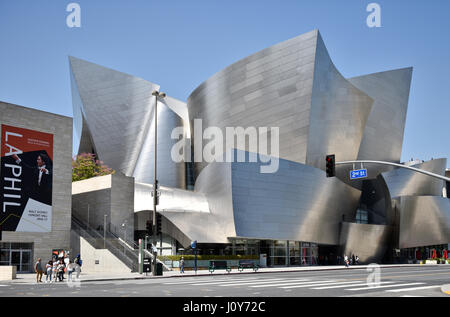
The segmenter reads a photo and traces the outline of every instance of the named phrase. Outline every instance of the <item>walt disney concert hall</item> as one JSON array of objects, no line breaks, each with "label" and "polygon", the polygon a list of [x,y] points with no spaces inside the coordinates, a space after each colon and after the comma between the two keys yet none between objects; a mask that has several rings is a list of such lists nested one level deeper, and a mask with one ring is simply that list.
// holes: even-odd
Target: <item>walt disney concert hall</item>
[{"label": "walt disney concert hall", "polygon": [[[446,158],[400,162],[412,75],[411,67],[345,78],[334,65],[318,29],[264,49],[232,64],[205,81],[192,92],[185,102],[168,96],[157,99],[151,92],[161,90],[158,84],[73,57],[69,57],[74,115],[74,125],[80,141],[79,153],[93,153],[116,172],[108,187],[111,192],[120,193],[109,198],[112,227],[127,223],[125,238],[135,242],[140,238],[153,207],[151,194],[153,190],[155,102],[158,102],[157,125],[157,170],[161,193],[157,211],[163,218],[162,235],[159,247],[161,254],[177,254],[179,249],[188,250],[191,241],[196,241],[204,253],[225,254],[232,252],[267,256],[267,265],[308,265],[337,263],[343,255],[357,254],[361,263],[384,262],[416,258],[432,249],[446,250],[450,241],[450,217],[449,182],[403,168],[378,164],[363,164],[368,173],[366,178],[350,180],[350,171],[361,168],[361,164],[336,165],[336,177],[326,177],[326,155],[334,154],[337,162],[360,160],[384,161],[401,164],[448,177]],[[192,160],[174,161],[170,153],[180,139],[171,137],[173,130],[180,126],[192,154],[196,145],[194,123],[196,119],[202,119],[201,134],[207,127],[217,127],[225,132],[226,127],[279,127],[278,170],[273,173],[260,173],[260,167],[268,163],[260,161],[209,162]],[[73,214],[80,218],[84,217],[85,202],[91,200],[91,221],[103,222],[102,214],[94,217],[97,188],[87,195],[85,187],[73,190]],[[234,146],[234,154],[251,154],[248,144]]]}]

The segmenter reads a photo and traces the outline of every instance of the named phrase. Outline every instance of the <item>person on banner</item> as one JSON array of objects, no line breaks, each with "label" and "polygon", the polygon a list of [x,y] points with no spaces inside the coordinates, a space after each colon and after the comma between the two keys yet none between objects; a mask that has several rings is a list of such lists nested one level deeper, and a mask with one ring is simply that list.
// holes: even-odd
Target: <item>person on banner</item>
[{"label": "person on banner", "polygon": [[51,205],[52,201],[52,177],[51,162],[48,156],[42,152],[30,152],[19,155],[13,154],[12,157],[18,165],[22,166],[23,180],[24,188],[29,192],[29,197],[44,204]]}]

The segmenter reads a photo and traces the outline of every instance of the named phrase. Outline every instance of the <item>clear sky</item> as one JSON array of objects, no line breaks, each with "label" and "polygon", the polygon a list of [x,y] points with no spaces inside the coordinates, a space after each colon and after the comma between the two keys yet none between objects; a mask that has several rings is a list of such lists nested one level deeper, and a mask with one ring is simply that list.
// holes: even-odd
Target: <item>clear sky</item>
[{"label": "clear sky", "polygon": [[[403,161],[413,158],[427,159],[442,157],[450,158],[449,124],[450,120],[450,0],[295,0],[277,1],[255,0],[159,0],[0,0],[0,100],[72,117],[72,108],[68,56],[70,55],[137,76],[161,85],[161,90],[178,99],[185,100],[199,84],[221,69],[240,59],[267,47],[314,29],[319,29],[335,65],[344,76],[348,77],[410,66],[414,67],[402,156]],[[81,28],[69,28],[66,24],[66,7],[71,1],[81,5]],[[381,6],[381,28],[368,28],[366,6],[374,1]]]}]

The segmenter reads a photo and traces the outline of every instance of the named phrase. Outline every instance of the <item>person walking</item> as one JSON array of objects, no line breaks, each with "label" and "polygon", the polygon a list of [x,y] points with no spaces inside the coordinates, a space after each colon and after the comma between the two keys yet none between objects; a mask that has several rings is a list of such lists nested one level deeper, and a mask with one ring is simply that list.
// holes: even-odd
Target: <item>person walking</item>
[{"label": "person walking", "polygon": [[42,276],[44,271],[42,267],[41,260],[41,258],[38,258],[37,262],[35,263],[35,267],[34,267],[36,274],[36,279],[37,283],[43,282],[42,281]]},{"label": "person walking", "polygon": [[356,254],[355,263],[357,266],[359,263],[359,258]]},{"label": "person walking", "polygon": [[180,273],[184,273],[184,257],[181,257],[180,264]]},{"label": "person walking", "polygon": [[45,283],[49,283],[49,279],[51,284],[52,280],[52,272],[53,264],[51,260],[46,264],[46,279]]},{"label": "person walking", "polygon": [[67,265],[68,281],[68,282],[72,281],[72,273],[74,272],[75,268],[76,265],[72,262],[69,259],[69,264]]},{"label": "person walking", "polygon": [[349,266],[349,261],[347,255],[344,255],[344,262],[346,267],[348,268]]}]

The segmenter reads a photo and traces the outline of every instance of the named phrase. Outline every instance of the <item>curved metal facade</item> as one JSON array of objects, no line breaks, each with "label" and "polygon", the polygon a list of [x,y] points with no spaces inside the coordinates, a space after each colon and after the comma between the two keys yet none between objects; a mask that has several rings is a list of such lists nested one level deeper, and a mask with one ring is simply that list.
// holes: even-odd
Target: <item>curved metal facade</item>
[{"label": "curved metal facade", "polygon": [[[349,181],[349,166],[337,166],[335,178],[326,178],[324,171],[326,154],[335,154],[337,161],[364,159],[399,162],[401,153],[412,72],[411,67],[345,79],[334,65],[319,33],[315,30],[265,49],[239,61],[212,76],[195,89],[185,103],[168,97],[159,105],[158,174],[162,185],[159,210],[168,222],[167,229],[183,243],[193,240],[203,243],[230,243],[229,238],[245,238],[302,241],[342,247],[343,251],[358,254],[362,262],[379,261],[388,248],[399,245],[405,247],[430,245],[449,242],[449,200],[441,197],[444,183],[406,170],[367,165],[369,177],[363,181]],[[76,59],[71,58],[73,102],[76,125],[81,138],[80,149],[94,149],[108,165],[136,179],[135,212],[147,210],[153,179],[153,98],[150,93],[159,86],[135,77]],[[202,119],[203,128],[218,127],[225,133],[225,127],[279,127],[279,170],[274,173],[260,173],[260,163],[195,162],[195,191],[186,191],[174,188],[185,188],[186,164],[171,161],[170,150],[177,140],[170,139],[172,128],[182,126],[185,137],[190,138],[193,132],[193,119]],[[425,162],[418,167],[440,174],[445,172],[446,159]],[[368,224],[348,223],[354,221],[358,210],[371,213]],[[248,144],[242,148],[237,147],[232,151],[250,151]],[[423,228],[423,223],[434,227],[434,231]]]},{"label": "curved metal facade", "polygon": [[352,254],[358,255],[361,263],[380,263],[388,247],[392,232],[392,227],[384,225],[349,223],[343,222],[340,237],[341,235],[342,254],[346,254],[349,258]]},{"label": "curved metal facade", "polygon": [[[406,68],[402,69],[394,70],[361,76],[347,79],[348,81],[371,97],[374,101],[364,132],[358,154],[358,160],[378,160],[399,163],[402,149],[404,130],[408,105],[410,86],[412,75],[412,68]],[[367,165],[368,178],[374,178],[381,172],[392,170],[392,167]]]},{"label": "curved metal facade", "polygon": [[339,227],[343,218],[352,219],[355,215],[361,192],[345,184],[336,178],[327,178],[324,172],[320,169],[303,164],[285,160],[280,160],[279,169],[276,173],[259,173],[260,163],[232,163],[232,188],[234,216],[237,235],[241,237],[254,237],[261,238],[313,242],[322,244],[339,245]]},{"label": "curved metal facade", "polygon": [[399,227],[399,248],[407,248],[434,245],[450,243],[450,201],[448,198],[432,196],[405,196],[400,198]]},{"label": "curved metal facade", "polygon": [[[154,140],[153,135],[154,108],[155,98],[152,94],[153,90],[159,90],[159,86],[145,80],[91,63],[70,56],[74,119],[80,141],[79,153],[95,151],[99,158],[112,168],[128,176],[134,176],[138,181],[152,183],[153,179],[153,154]],[[171,98],[165,104],[158,102],[158,119],[165,123],[157,126],[162,131],[158,135],[158,144],[162,144],[158,150],[160,184],[173,187],[185,188],[185,163],[173,163],[170,156],[171,146],[177,142],[170,138],[171,129],[183,125],[182,117],[168,107],[176,102]],[[175,109],[179,112],[181,107],[178,101]]]},{"label": "curved metal facade", "polygon": [[[390,192],[391,198],[402,196],[423,196],[427,195],[434,196],[442,196],[442,190],[444,186],[444,181],[405,169],[395,169],[395,170],[381,174],[385,180]],[[445,171],[447,160],[445,159],[435,159],[419,164],[413,165],[414,167],[441,175],[445,175]]]}]

